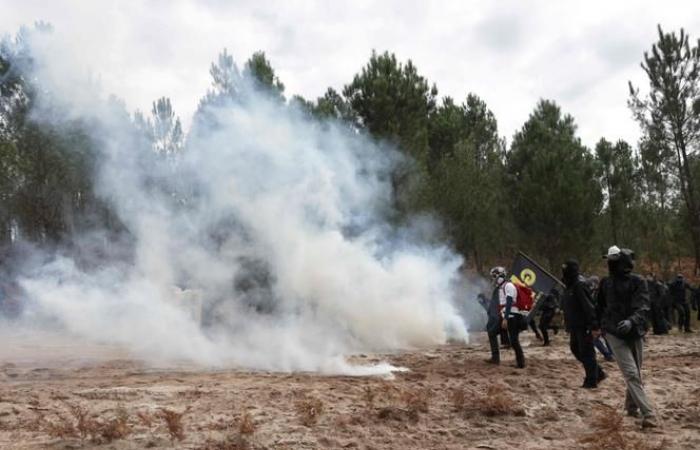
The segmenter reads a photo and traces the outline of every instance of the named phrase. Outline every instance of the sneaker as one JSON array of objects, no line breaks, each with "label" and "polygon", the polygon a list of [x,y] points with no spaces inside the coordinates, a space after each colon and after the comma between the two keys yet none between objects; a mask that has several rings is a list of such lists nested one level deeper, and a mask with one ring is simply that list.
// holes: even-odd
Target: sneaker
[{"label": "sneaker", "polygon": [[582,386],[580,386],[584,389],[595,389],[597,388],[597,384],[592,383],[584,382]]},{"label": "sneaker", "polygon": [[639,418],[640,416],[640,414],[638,410],[634,409],[630,409],[626,411],[626,415],[629,417]]},{"label": "sneaker", "polygon": [[646,429],[657,428],[658,424],[655,417],[651,416],[647,416],[642,419],[641,423],[641,427],[642,429]]}]

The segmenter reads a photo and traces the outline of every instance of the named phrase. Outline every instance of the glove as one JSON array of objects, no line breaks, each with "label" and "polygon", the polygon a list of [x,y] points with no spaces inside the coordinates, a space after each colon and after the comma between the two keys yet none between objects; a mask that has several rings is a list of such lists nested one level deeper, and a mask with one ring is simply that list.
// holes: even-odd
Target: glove
[{"label": "glove", "polygon": [[632,324],[631,320],[628,319],[620,321],[617,325],[617,330],[620,334],[625,335],[627,335],[632,329]]}]

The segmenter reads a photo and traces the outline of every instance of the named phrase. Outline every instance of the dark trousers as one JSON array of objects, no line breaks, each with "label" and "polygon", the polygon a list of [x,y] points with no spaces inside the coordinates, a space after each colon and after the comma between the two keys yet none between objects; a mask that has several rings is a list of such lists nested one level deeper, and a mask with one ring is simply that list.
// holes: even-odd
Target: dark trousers
[{"label": "dark trousers", "polygon": [[500,362],[500,356],[499,343],[498,338],[500,334],[500,325],[495,327],[487,328],[487,332],[488,336],[491,353],[491,360],[498,363]]},{"label": "dark trousers", "polygon": [[687,303],[674,303],[674,308],[678,315],[678,326],[679,330],[683,330],[690,331],[690,311],[689,307]]},{"label": "dark trousers", "polygon": [[540,333],[540,331],[537,326],[536,322],[534,318],[532,318],[529,322],[529,326],[539,340],[542,340],[542,336]]},{"label": "dark trousers", "polygon": [[570,336],[570,348],[572,353],[576,358],[584,366],[585,375],[584,384],[590,386],[596,386],[600,375],[600,370],[596,361],[594,345],[592,337],[586,329],[580,328],[571,329]]},{"label": "dark trousers", "polygon": [[667,322],[662,306],[657,302],[651,302],[651,319],[653,331],[654,334],[667,334],[669,330],[668,329]]},{"label": "dark trousers", "polygon": [[500,327],[500,322],[499,324],[499,333],[501,345],[504,347],[510,347],[510,342],[507,330],[505,330]]},{"label": "dark trousers", "polygon": [[521,368],[525,367],[525,360],[523,350],[518,338],[521,331],[527,328],[524,317],[519,314],[515,314],[507,320],[507,326],[508,334],[511,346],[515,352],[517,367]]},{"label": "dark trousers", "polygon": [[544,344],[548,345],[550,342],[548,331],[550,329],[554,329],[556,334],[558,327],[551,325],[553,319],[555,315],[554,311],[543,310],[540,319],[539,327],[542,333]]}]

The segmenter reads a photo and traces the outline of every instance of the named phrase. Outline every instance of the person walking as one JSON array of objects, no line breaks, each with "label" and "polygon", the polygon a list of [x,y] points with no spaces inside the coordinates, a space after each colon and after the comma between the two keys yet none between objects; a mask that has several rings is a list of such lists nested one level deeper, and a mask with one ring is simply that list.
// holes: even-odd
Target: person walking
[{"label": "person walking", "polygon": [[556,335],[558,332],[558,327],[552,323],[557,311],[559,304],[559,292],[555,287],[551,292],[544,297],[540,309],[541,313],[540,318],[539,327],[541,331],[543,339],[543,346],[549,346],[551,342],[549,335],[548,330],[553,330]]},{"label": "person walking", "polygon": [[629,416],[641,417],[641,428],[652,428],[657,426],[654,409],[646,394],[642,383],[643,337],[646,333],[650,304],[646,280],[632,272],[634,265],[634,253],[630,250],[612,246],[605,257],[607,260],[609,275],[601,281],[597,296],[596,309],[596,316],[600,329],[593,329],[594,337],[604,330],[626,384],[625,408]]},{"label": "person walking", "polygon": [[525,359],[523,350],[519,340],[519,335],[521,331],[527,328],[525,319],[521,312],[517,306],[517,289],[515,285],[507,279],[507,273],[504,267],[493,267],[490,272],[496,289],[498,294],[501,319],[501,328],[507,331],[511,348],[514,350],[516,358],[516,366],[519,368],[525,368]]},{"label": "person walking", "polygon": [[584,367],[585,375],[582,388],[593,389],[597,387],[599,382],[606,378],[605,372],[598,366],[595,355],[594,340],[591,330],[600,328],[597,322],[596,311],[585,278],[579,274],[579,263],[572,259],[565,262],[562,268],[563,280],[565,287],[562,299],[562,305],[564,316],[565,326],[570,335],[570,351]]},{"label": "person walking", "polygon": [[499,312],[500,306],[498,291],[498,287],[494,287],[490,300],[485,295],[479,294],[478,299],[479,303],[486,309],[487,315],[487,319],[486,330],[489,341],[491,356],[492,357],[485,362],[492,364],[500,365],[500,353],[498,340],[501,330],[501,317]]},{"label": "person walking", "polygon": [[675,280],[669,284],[669,293],[671,296],[674,308],[678,316],[678,325],[679,331],[683,331],[690,334],[692,331],[690,327],[690,309],[687,300],[686,290],[693,292],[693,290],[685,280],[683,274],[678,274]]}]

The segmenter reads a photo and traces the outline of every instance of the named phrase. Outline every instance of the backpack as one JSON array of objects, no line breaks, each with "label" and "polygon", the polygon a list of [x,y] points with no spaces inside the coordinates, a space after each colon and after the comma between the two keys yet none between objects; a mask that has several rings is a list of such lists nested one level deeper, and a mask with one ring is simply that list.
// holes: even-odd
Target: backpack
[{"label": "backpack", "polygon": [[517,297],[515,302],[515,306],[521,311],[531,311],[533,307],[534,302],[533,297],[534,297],[532,289],[527,286],[518,283],[514,283],[517,290]]}]

